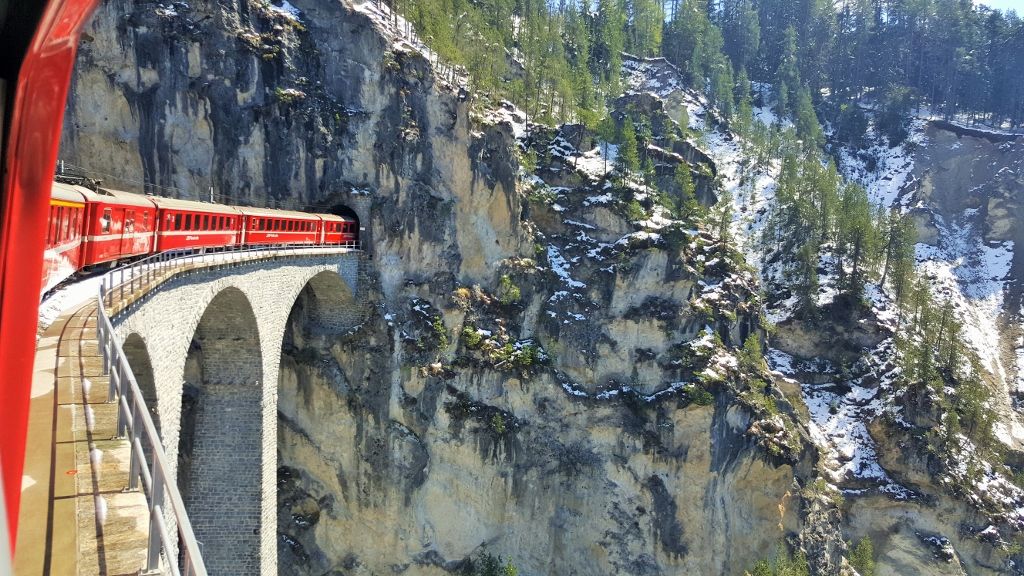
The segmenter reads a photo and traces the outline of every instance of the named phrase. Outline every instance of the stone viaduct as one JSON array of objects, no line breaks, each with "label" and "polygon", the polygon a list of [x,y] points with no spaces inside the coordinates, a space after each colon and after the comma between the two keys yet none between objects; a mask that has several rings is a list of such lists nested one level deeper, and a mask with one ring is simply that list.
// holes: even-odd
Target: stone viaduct
[{"label": "stone viaduct", "polygon": [[210,574],[276,574],[277,500],[276,496],[277,414],[278,373],[283,342],[291,313],[300,314],[325,332],[344,331],[359,323],[364,311],[361,276],[364,255],[354,252],[277,258],[179,275],[156,288],[110,319],[146,400],[180,489]]}]

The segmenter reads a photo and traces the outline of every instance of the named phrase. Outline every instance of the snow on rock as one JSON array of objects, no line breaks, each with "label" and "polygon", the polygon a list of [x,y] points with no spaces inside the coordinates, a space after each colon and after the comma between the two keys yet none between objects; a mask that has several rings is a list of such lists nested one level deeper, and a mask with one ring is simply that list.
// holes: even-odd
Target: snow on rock
[{"label": "snow on rock", "polygon": [[964,335],[967,341],[978,354],[987,370],[1005,380],[1007,376],[999,355],[1000,339],[997,322],[1002,312],[1004,286],[1012,264],[1014,244],[1010,241],[988,245],[976,243],[981,236],[976,230],[979,224],[977,210],[968,210],[955,222],[947,223],[937,214],[932,216],[938,230],[937,246],[917,243],[916,254],[919,269],[930,281],[933,291],[940,301],[948,299],[953,304],[963,325]]},{"label": "snow on rock", "polygon": [[277,14],[295,22],[301,22],[300,11],[287,0],[280,0],[280,6],[272,4],[268,7]]},{"label": "snow on rock", "polygon": [[[812,440],[822,449],[825,464],[833,482],[841,483],[853,480],[866,481],[876,485],[880,491],[898,499],[914,498],[913,492],[896,483],[879,464],[875,442],[867,430],[867,423],[881,414],[885,406],[882,399],[884,388],[861,386],[858,379],[847,382],[822,384],[801,384],[805,403],[811,415],[811,420],[808,425]],[[785,376],[796,375],[801,368],[793,357],[780,350],[769,348],[766,355],[771,369]],[[882,343],[873,353],[881,357],[892,344],[891,339]]]},{"label": "snow on rock", "polygon": [[573,279],[570,274],[569,265],[556,246],[552,245],[548,245],[547,250],[548,261],[552,271],[562,279],[565,284],[571,288],[585,288],[586,284]]},{"label": "snow on rock", "polygon": [[[840,160],[838,167],[841,174],[849,180],[859,183],[866,188],[869,198],[874,204],[889,207],[894,206],[902,193],[912,181],[912,174],[915,164],[913,151],[926,143],[923,120],[916,120],[911,122],[908,140],[897,147],[891,147],[885,138],[877,134],[873,127],[868,130],[866,137],[873,145],[855,155],[848,149],[844,148],[839,151]],[[869,169],[869,161],[874,163],[873,169]]]}]

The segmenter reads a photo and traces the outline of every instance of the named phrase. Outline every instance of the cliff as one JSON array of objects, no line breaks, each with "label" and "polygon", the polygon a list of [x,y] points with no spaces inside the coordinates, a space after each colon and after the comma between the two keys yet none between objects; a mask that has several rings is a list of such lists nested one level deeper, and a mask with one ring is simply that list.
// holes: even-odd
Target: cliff
[{"label": "cliff", "polygon": [[[739,573],[787,542],[806,548],[817,573],[834,573],[842,562],[836,508],[828,496],[809,489],[818,456],[798,418],[802,405],[797,391],[784,392],[760,361],[737,361],[744,341],[761,339],[756,283],[736,252],[704,231],[664,217],[650,199],[640,197],[646,220],[629,217],[629,198],[602,198],[603,177],[576,176],[572,183],[521,180],[516,119],[471,113],[475,96],[438,75],[424,46],[401,33],[402,24],[376,5],[306,0],[277,4],[256,0],[157,3],[109,0],[99,10],[85,36],[68,106],[61,158],[118,188],[235,203],[349,209],[360,217],[365,248],[373,260],[367,319],[341,340],[328,340],[297,310],[283,346],[279,432],[279,563],[282,574],[451,573],[482,553],[509,557],[524,574],[584,574]],[[660,153],[666,163],[692,162],[699,180],[715,168],[696,148],[684,146]]]}]

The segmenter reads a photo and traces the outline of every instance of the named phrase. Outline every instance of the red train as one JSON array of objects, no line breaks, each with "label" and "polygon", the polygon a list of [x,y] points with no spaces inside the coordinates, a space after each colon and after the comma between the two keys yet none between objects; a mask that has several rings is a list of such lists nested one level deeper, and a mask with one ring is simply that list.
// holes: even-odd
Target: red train
[{"label": "red train", "polygon": [[231,206],[142,195],[102,188],[93,189],[55,181],[52,186],[46,234],[42,292],[46,292],[76,272],[169,250],[198,249],[214,247],[293,244],[358,246],[358,221],[338,215]]}]

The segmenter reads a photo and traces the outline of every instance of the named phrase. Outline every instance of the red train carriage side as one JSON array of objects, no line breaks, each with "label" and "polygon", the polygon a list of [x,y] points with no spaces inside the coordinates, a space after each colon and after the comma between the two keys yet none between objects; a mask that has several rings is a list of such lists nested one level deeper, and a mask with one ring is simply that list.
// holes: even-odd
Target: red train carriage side
[{"label": "red train carriage side", "polygon": [[319,226],[321,219],[319,215],[301,212],[244,207],[239,209],[245,218],[243,243],[248,245],[271,244],[316,244],[319,240]]},{"label": "red train carriage side", "polygon": [[323,232],[319,239],[320,243],[331,245],[345,245],[354,247],[358,245],[358,224],[355,220],[332,214],[320,214],[322,228]]},{"label": "red train carriage side", "polygon": [[46,229],[42,292],[50,290],[60,282],[74,274],[81,266],[82,228],[87,206],[84,193],[87,189],[60,183],[54,182],[51,191]]},{"label": "red train carriage side", "polygon": [[82,268],[148,254],[153,251],[153,236],[156,225],[156,206],[146,196],[113,190],[100,189],[96,192],[82,188],[87,204],[86,217],[83,229],[84,240],[82,258]]},{"label": "red train carriage side", "polygon": [[159,222],[155,252],[162,252],[177,249],[229,246],[239,244],[242,215],[238,209],[230,206],[158,197],[149,197],[159,208]]}]

